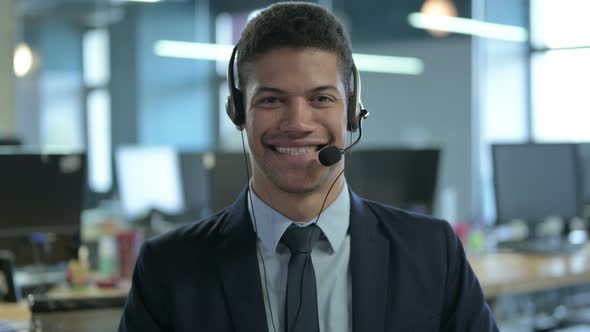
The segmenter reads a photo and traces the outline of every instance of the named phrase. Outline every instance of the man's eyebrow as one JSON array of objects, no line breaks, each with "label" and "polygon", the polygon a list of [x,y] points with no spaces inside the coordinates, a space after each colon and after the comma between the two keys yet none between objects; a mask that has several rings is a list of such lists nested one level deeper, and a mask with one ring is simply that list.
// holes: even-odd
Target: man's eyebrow
[{"label": "man's eyebrow", "polygon": [[325,86],[320,86],[315,88],[311,90],[311,92],[316,93],[316,92],[320,92],[328,90],[332,90],[336,92],[338,92],[338,90],[335,86],[331,85],[323,85]]},{"label": "man's eyebrow", "polygon": [[[278,88],[265,86],[262,86],[255,89],[253,96],[254,97],[264,93],[272,93],[284,95],[288,94],[287,91]],[[324,86],[319,86],[308,91],[311,93],[316,93],[326,91],[331,91],[338,92],[338,90],[335,86],[331,85],[322,85]]]},{"label": "man's eyebrow", "polygon": [[287,92],[283,90],[278,88],[261,86],[255,89],[253,96],[255,96],[259,95],[263,93],[272,93],[283,94],[287,94]]}]

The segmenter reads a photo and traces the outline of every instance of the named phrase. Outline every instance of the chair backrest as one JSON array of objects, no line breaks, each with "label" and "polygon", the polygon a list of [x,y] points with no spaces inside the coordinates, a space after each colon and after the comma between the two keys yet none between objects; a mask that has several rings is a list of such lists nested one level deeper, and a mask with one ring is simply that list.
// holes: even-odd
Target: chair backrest
[{"label": "chair backrest", "polygon": [[0,301],[9,302],[16,302],[20,301],[20,291],[15,284],[14,279],[14,255],[9,251],[4,250],[0,250],[0,278],[4,279],[6,288],[5,292],[0,286]]}]

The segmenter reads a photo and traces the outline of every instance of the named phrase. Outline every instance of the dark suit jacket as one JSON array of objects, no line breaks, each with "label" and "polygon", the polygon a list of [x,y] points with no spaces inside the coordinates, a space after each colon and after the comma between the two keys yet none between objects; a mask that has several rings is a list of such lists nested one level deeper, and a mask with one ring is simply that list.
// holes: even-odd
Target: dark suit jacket
[{"label": "dark suit jacket", "polygon": [[[405,331],[498,331],[477,279],[467,261],[459,240],[447,222],[382,205],[359,197],[351,192],[350,231],[351,240],[352,318],[354,332]],[[147,241],[142,247],[134,272],[133,281],[118,331],[150,332],[155,331],[212,331],[261,332],[268,331],[256,251],[256,238],[247,208],[247,196],[244,191],[231,207],[204,220]]]}]

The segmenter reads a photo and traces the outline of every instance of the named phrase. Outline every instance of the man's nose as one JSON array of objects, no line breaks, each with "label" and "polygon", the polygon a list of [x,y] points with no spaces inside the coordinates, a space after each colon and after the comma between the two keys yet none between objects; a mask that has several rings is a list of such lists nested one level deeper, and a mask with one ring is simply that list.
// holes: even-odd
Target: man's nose
[{"label": "man's nose", "polygon": [[284,132],[308,132],[312,130],[312,108],[304,98],[297,98],[291,100],[287,105],[285,109],[282,117],[280,126],[280,130]]}]

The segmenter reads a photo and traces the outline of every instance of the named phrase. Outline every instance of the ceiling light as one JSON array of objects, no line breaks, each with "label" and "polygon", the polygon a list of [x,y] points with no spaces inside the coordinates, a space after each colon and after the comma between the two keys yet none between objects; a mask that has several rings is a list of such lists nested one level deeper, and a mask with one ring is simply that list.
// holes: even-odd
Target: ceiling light
[{"label": "ceiling light", "polygon": [[353,53],[354,62],[359,71],[370,72],[395,74],[418,75],[422,73],[424,69],[424,65],[421,59],[410,57],[404,57],[377,55]]},{"label": "ceiling light", "polygon": [[231,45],[215,44],[191,42],[174,41],[166,40],[159,40],[154,45],[154,51],[157,56],[191,59],[209,60],[216,61],[223,61],[228,62],[233,48]]},{"label": "ceiling light", "polygon": [[15,49],[14,54],[13,63],[15,75],[18,77],[23,77],[29,73],[33,66],[33,54],[29,46],[25,43],[19,43]]},{"label": "ceiling light", "polygon": [[[232,45],[213,44],[164,40],[159,40],[154,45],[154,52],[157,56],[191,59],[206,60],[228,62],[233,49]],[[353,57],[358,70],[368,72],[414,75],[418,75],[422,73],[424,69],[424,65],[421,59],[410,57],[402,57],[354,53]]]},{"label": "ceiling light", "polygon": [[416,28],[431,30],[438,30],[481,37],[488,38],[512,41],[523,42],[528,40],[528,31],[522,27],[490,23],[464,18],[435,15],[430,15],[419,13],[411,13],[408,17],[408,21],[410,25]]},{"label": "ceiling light", "polygon": [[[448,0],[428,0],[424,2],[421,8],[421,13],[427,15],[434,15],[450,17],[457,17],[457,10],[455,6],[452,1]],[[448,35],[450,31],[431,29],[427,30],[434,36],[438,37],[442,37]]]}]

